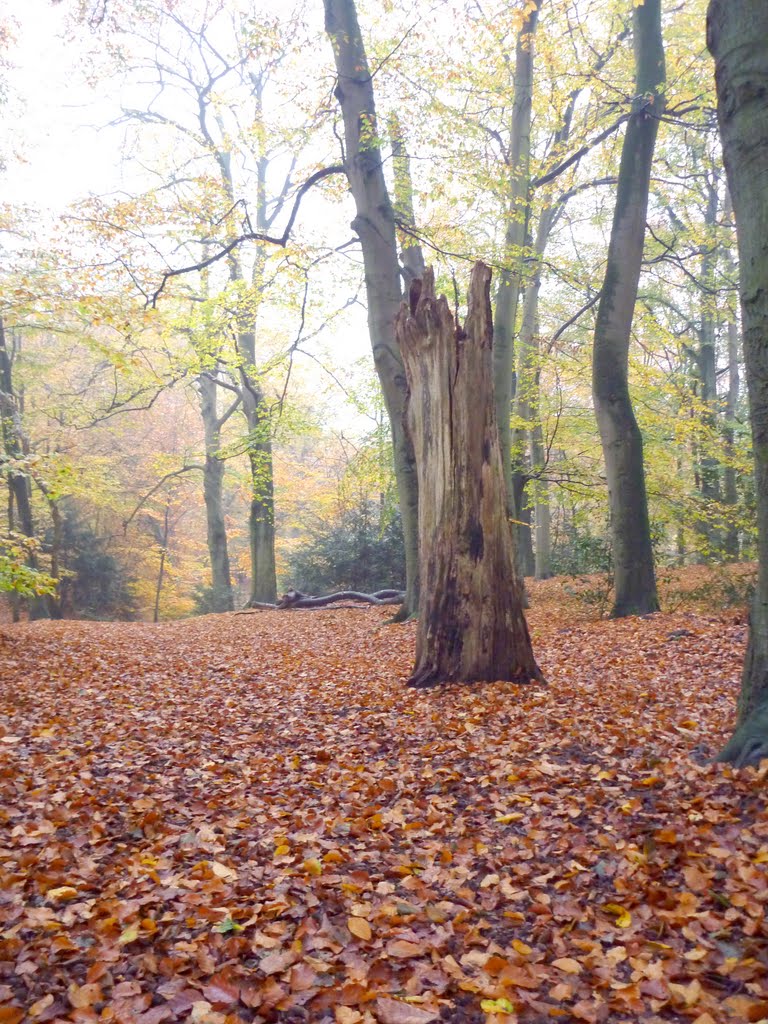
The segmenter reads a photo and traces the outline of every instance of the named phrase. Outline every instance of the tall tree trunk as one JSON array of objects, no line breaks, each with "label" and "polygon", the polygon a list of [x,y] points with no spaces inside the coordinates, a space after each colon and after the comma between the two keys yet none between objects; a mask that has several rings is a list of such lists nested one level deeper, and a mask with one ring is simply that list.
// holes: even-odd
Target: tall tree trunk
[{"label": "tall tree trunk", "polygon": [[726,459],[723,471],[723,500],[728,509],[729,518],[723,538],[723,551],[730,560],[739,560],[739,531],[734,519],[738,503],[738,493],[736,467],[734,461],[736,456],[734,423],[737,415],[739,392],[739,337],[737,324],[731,319],[727,326],[728,382],[725,410],[725,424],[723,430]]},{"label": "tall tree trunk", "polygon": [[[238,369],[242,407],[247,429],[247,451],[251,481],[251,495],[249,507],[249,544],[251,560],[251,579],[249,603],[275,603],[277,594],[275,559],[274,486],[272,452],[271,416],[256,366],[255,327],[257,312],[251,309],[243,316],[238,317],[237,331]],[[269,160],[263,151],[264,139],[260,138],[262,149],[257,164],[256,201],[256,230],[263,233],[268,230],[266,179]],[[216,148],[214,154],[226,193],[234,208],[235,192],[230,151]],[[264,289],[263,271],[266,260],[265,244],[257,245],[251,284],[258,304]],[[252,73],[251,81],[255,106],[254,121],[259,133],[263,114],[262,108],[264,76]],[[239,260],[233,252],[228,258],[230,280],[234,283],[248,281]],[[276,204],[279,209],[285,197],[286,185]],[[222,138],[226,138],[225,127],[220,125]],[[201,113],[201,126],[206,116]]]},{"label": "tall tree trunk", "polygon": [[239,334],[239,345],[245,364],[240,367],[242,401],[248,430],[248,453],[251,482],[251,493],[249,517],[249,539],[252,571],[249,603],[275,603],[276,589],[273,453],[272,449],[271,418],[262,388],[255,374],[252,360],[255,354],[255,336],[251,331]]},{"label": "tall tree trunk", "polygon": [[161,595],[165,572],[169,534],[169,504],[165,505],[163,525],[162,531],[156,530],[156,538],[161,543],[160,555],[153,613],[153,622],[158,624]]},{"label": "tall tree trunk", "polygon": [[406,569],[406,600],[399,617],[414,613],[418,602],[418,486],[412,445],[403,426],[407,389],[402,360],[395,337],[395,322],[401,299],[400,269],[397,256],[394,215],[384,176],[372,81],[358,20],[354,0],[324,0],[326,30],[333,47],[338,79],[336,93],[342,112],[345,142],[345,170],[356,208],[356,217],[351,224],[361,242],[367,296],[369,332],[375,365],[381,385],[392,433],[395,473],[404,534]]},{"label": "tall tree trunk", "polygon": [[[551,574],[551,549],[549,497],[547,483],[542,477],[545,459],[540,409],[540,370],[541,356],[538,337],[539,319],[538,313],[541,282],[540,263],[559,213],[555,206],[545,206],[539,217],[534,244],[535,268],[525,290],[519,342],[517,383],[515,397],[515,417],[517,422],[524,421],[526,425],[513,431],[513,448],[517,449],[527,442],[530,450],[529,487],[532,491],[536,541],[531,559],[531,568],[537,579],[547,579]],[[558,137],[567,140],[571,114],[567,110]],[[525,569],[529,566],[525,555],[520,560]],[[517,535],[522,541],[526,530],[520,529]]]},{"label": "tall tree trunk", "polygon": [[[271,412],[256,367],[255,329],[239,331],[238,341],[242,403],[248,430],[248,452],[251,480],[251,497],[249,515],[249,542],[251,561],[251,586],[249,603],[274,603],[277,596],[275,545],[274,477]],[[256,208],[257,230],[263,232],[268,230],[266,175],[269,161],[263,150],[262,139],[262,151],[258,162]],[[264,273],[267,258],[265,242],[257,246],[251,282],[260,301],[265,288]],[[251,75],[255,105],[256,122],[261,125],[263,118],[263,98],[264,80],[262,76]]]},{"label": "tall tree trunk", "polygon": [[740,766],[757,762],[768,755],[768,195],[764,186],[768,178],[768,9],[764,0],[710,0],[706,33],[709,48],[715,60],[718,113],[725,165],[737,228],[745,369],[753,440],[757,515],[758,579],[751,612],[749,641],[743,671],[737,730],[718,757]]},{"label": "tall tree trunk", "polygon": [[644,474],[642,437],[631,404],[628,382],[629,343],[642,260],[651,168],[660,115],[663,110],[664,59],[660,0],[649,0],[634,9],[633,26],[636,72],[634,110],[627,126],[622,148],[616,202],[604,280],[597,315],[593,355],[593,397],[605,462],[611,513],[615,592],[614,617],[658,611],[658,604]]},{"label": "tall tree trunk", "polygon": [[[740,345],[739,331],[735,315],[731,314],[728,319],[727,332],[728,388],[725,401],[723,436],[726,457],[723,472],[723,501],[727,508],[728,520],[723,539],[723,552],[731,560],[738,561],[740,548],[739,539],[739,530],[735,520],[736,512],[739,500],[736,467],[735,424],[738,408],[740,388],[739,367]],[[726,221],[730,224],[733,214],[732,205],[728,189],[726,189],[724,212]],[[727,253],[726,258],[731,272],[736,269],[732,259]]]},{"label": "tall tree trunk", "polygon": [[[0,415],[4,450],[7,458],[13,463],[19,463],[29,453],[22,429],[20,402],[14,386],[12,354],[9,348],[3,320],[0,316]],[[17,522],[24,536],[31,539],[35,539],[35,530],[31,494],[31,481],[27,474],[12,467],[8,471],[8,483],[10,495],[9,512],[15,504],[16,517],[9,515],[9,521]],[[44,618],[48,615],[47,602],[42,597],[33,597],[28,600],[29,618],[34,619]],[[30,549],[26,561],[31,569],[38,569],[38,560],[34,551]],[[18,612],[18,608],[14,608],[14,617]]]},{"label": "tall tree trunk", "polygon": [[474,682],[504,679],[522,683],[541,677],[531,647],[514,568],[514,545],[506,513],[505,492],[493,401],[490,269],[479,262],[472,271],[466,324],[463,329],[455,322],[444,295],[436,300],[432,270],[411,285],[410,305],[403,303],[397,320],[397,334],[408,378],[407,424],[415,448],[420,492],[419,521],[421,583],[415,669],[408,685],[422,687],[448,681]]},{"label": "tall tree trunk", "polygon": [[540,354],[538,340],[538,298],[540,286],[538,273],[526,289],[520,338],[521,368],[518,378],[518,415],[527,421],[527,436],[530,449],[530,475],[529,486],[533,503],[535,534],[533,569],[536,579],[548,579],[551,575],[551,519],[549,503],[549,486],[543,475],[546,459],[540,408]]},{"label": "tall tree trunk", "polygon": [[534,57],[534,40],[542,0],[531,0],[517,36],[515,61],[514,88],[510,149],[508,159],[509,181],[509,197],[505,236],[505,268],[501,274],[497,291],[495,311],[495,333],[493,353],[494,393],[501,455],[507,499],[508,514],[514,519],[519,518],[520,509],[515,505],[515,491],[521,492],[520,482],[513,484],[511,413],[515,387],[515,369],[514,344],[519,297],[522,286],[523,250],[526,240],[530,210],[530,145]]},{"label": "tall tree trunk", "polygon": [[716,332],[716,297],[714,293],[717,252],[715,245],[715,236],[719,206],[718,172],[712,171],[712,177],[706,176],[707,202],[705,213],[705,252],[701,260],[700,279],[702,284],[701,297],[701,325],[699,333],[699,347],[696,357],[704,424],[710,433],[700,448],[700,478],[701,496],[705,505],[705,518],[700,531],[706,539],[704,557],[709,557],[719,552],[721,545],[720,531],[715,521],[708,516],[707,512],[717,507],[721,501],[719,460],[713,455],[711,448],[718,418]]},{"label": "tall tree trunk", "polygon": [[407,286],[415,278],[422,278],[425,271],[423,252],[415,237],[416,223],[413,201],[413,188],[410,170],[410,163],[404,135],[400,121],[396,113],[389,115],[388,124],[393,161],[394,183],[394,209],[403,275]]},{"label": "tall tree trunk", "polygon": [[197,381],[205,439],[205,460],[203,474],[203,485],[207,530],[207,542],[211,567],[212,602],[213,612],[224,612],[233,610],[234,606],[223,503],[224,463],[220,457],[221,439],[221,426],[217,408],[218,386],[212,373],[201,373]]}]

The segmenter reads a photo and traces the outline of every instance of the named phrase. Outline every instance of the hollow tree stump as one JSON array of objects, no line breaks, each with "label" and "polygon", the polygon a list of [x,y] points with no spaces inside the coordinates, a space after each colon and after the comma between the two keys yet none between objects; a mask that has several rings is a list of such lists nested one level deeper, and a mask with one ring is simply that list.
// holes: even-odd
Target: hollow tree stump
[{"label": "hollow tree stump", "polygon": [[395,327],[405,366],[409,390],[405,422],[414,444],[419,488],[420,597],[415,669],[407,685],[419,688],[450,681],[466,682],[504,680],[523,683],[542,678],[532,650],[516,573],[512,533],[506,514],[506,502],[493,398],[490,269],[478,261],[471,274],[467,319],[463,329],[456,323],[444,296],[435,298],[433,270],[427,270],[422,281],[412,281],[409,304],[402,304]]}]

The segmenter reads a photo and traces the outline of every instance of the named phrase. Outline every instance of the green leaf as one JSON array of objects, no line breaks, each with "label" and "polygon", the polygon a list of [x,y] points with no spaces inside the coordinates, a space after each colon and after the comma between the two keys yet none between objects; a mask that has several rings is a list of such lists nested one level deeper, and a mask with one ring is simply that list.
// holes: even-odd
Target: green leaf
[{"label": "green leaf", "polygon": [[225,919],[218,923],[213,927],[213,931],[222,934],[238,933],[243,931],[244,927],[236,922],[228,915]]}]

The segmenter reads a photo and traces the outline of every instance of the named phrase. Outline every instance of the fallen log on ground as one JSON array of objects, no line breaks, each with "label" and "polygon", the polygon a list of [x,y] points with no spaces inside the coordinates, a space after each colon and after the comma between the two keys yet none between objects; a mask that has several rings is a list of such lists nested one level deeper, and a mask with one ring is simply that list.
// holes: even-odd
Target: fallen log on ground
[{"label": "fallen log on ground", "polygon": [[272,604],[260,602],[250,602],[241,613],[260,610],[281,610],[306,609],[326,607],[342,601],[355,602],[341,607],[356,607],[360,604],[379,605],[377,606],[402,604],[405,599],[405,591],[393,589],[385,589],[369,594],[353,591],[343,591],[321,596],[312,596],[293,589],[285,593],[276,604]]}]

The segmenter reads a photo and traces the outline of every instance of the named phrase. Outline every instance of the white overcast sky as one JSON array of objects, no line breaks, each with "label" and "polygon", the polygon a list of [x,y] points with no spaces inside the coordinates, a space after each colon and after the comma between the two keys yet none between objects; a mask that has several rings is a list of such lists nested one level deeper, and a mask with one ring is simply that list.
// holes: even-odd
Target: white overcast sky
[{"label": "white overcast sky", "polygon": [[[16,42],[8,56],[11,66],[7,73],[9,88],[8,103],[0,109],[6,149],[11,149],[2,189],[6,200],[24,202],[56,210],[83,193],[108,191],[120,185],[119,155],[115,152],[116,132],[96,130],[115,115],[116,107],[84,84],[77,47],[63,40],[67,5],[52,6],[49,0],[0,0],[0,10],[15,21]],[[13,150],[19,153],[20,160],[14,159]]]}]

